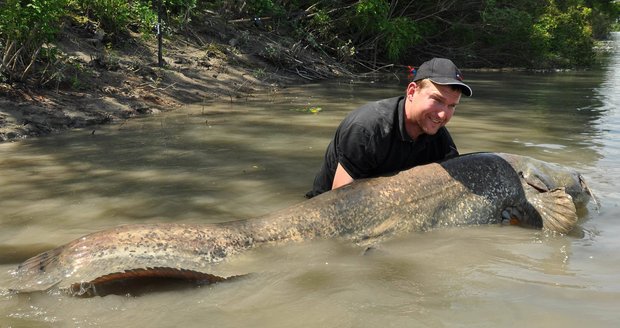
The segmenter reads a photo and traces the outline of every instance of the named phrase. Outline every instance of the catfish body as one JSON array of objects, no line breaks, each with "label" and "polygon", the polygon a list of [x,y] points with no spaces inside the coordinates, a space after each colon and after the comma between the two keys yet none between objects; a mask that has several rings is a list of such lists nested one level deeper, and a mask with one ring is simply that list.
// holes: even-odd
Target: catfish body
[{"label": "catfish body", "polygon": [[475,153],[436,163],[420,166],[389,176],[361,180],[279,211],[258,218],[212,224],[179,224],[169,223],[120,226],[90,234],[27,260],[14,271],[15,283],[13,290],[20,292],[46,290],[55,286],[75,295],[105,295],[102,287],[129,280],[136,282],[158,279],[211,283],[227,280],[217,272],[217,264],[247,250],[264,245],[312,240],[319,238],[337,238],[361,244],[373,243],[393,235],[442,227],[499,223],[509,218],[524,226],[549,229],[563,233],[570,231],[577,223],[576,206],[584,206],[591,194],[580,174],[571,169],[518,155],[489,153]]}]

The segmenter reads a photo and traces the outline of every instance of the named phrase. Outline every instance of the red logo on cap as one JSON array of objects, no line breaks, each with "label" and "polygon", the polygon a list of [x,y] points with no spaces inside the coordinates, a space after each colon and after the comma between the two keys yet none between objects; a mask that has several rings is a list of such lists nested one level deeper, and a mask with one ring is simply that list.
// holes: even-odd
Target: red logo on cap
[{"label": "red logo on cap", "polygon": [[459,73],[456,74],[456,79],[460,81],[463,81],[463,78],[461,74]]}]

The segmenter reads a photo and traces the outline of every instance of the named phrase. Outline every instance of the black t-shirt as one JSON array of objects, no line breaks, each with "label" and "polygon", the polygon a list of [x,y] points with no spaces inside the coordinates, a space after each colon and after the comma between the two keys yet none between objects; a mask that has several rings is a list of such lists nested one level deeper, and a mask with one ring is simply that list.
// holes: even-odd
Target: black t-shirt
[{"label": "black t-shirt", "polygon": [[312,190],[305,195],[309,198],[330,190],[338,163],[342,166],[353,179],[359,179],[379,176],[408,169],[415,166],[443,160],[459,155],[457,149],[447,129],[442,126],[435,135],[422,134],[415,141],[406,133],[404,118],[404,96],[377,101],[367,104],[352,112],[343,120],[337,129],[334,137],[328,146],[323,164],[315,178]]}]

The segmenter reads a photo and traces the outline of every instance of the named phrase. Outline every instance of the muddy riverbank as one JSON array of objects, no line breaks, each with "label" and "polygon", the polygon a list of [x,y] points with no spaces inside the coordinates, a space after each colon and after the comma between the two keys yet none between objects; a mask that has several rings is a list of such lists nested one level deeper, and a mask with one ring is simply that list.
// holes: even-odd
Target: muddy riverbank
[{"label": "muddy riverbank", "polygon": [[203,103],[207,105],[215,101],[242,101],[258,93],[275,93],[288,86],[323,79],[353,75],[344,65],[325,55],[313,52],[296,40],[266,30],[235,24],[213,18],[194,28],[168,35],[163,42],[164,67],[158,67],[157,42],[155,38],[145,39],[137,35],[128,35],[124,40],[111,43],[94,28],[74,23],[64,26],[61,41],[54,45],[63,55],[63,69],[59,71],[56,81],[47,81],[43,87],[34,87],[37,83],[0,83],[0,141],[8,141],[46,135],[74,128],[89,128],[137,116],[178,109],[187,104]]}]

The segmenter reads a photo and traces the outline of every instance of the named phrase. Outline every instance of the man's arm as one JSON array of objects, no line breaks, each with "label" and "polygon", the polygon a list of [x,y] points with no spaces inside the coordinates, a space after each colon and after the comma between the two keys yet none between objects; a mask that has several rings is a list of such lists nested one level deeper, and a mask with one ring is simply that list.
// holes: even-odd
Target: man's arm
[{"label": "man's arm", "polygon": [[336,171],[334,177],[332,185],[332,189],[335,189],[348,184],[354,181],[354,180],[347,172],[342,166],[339,162]]}]

